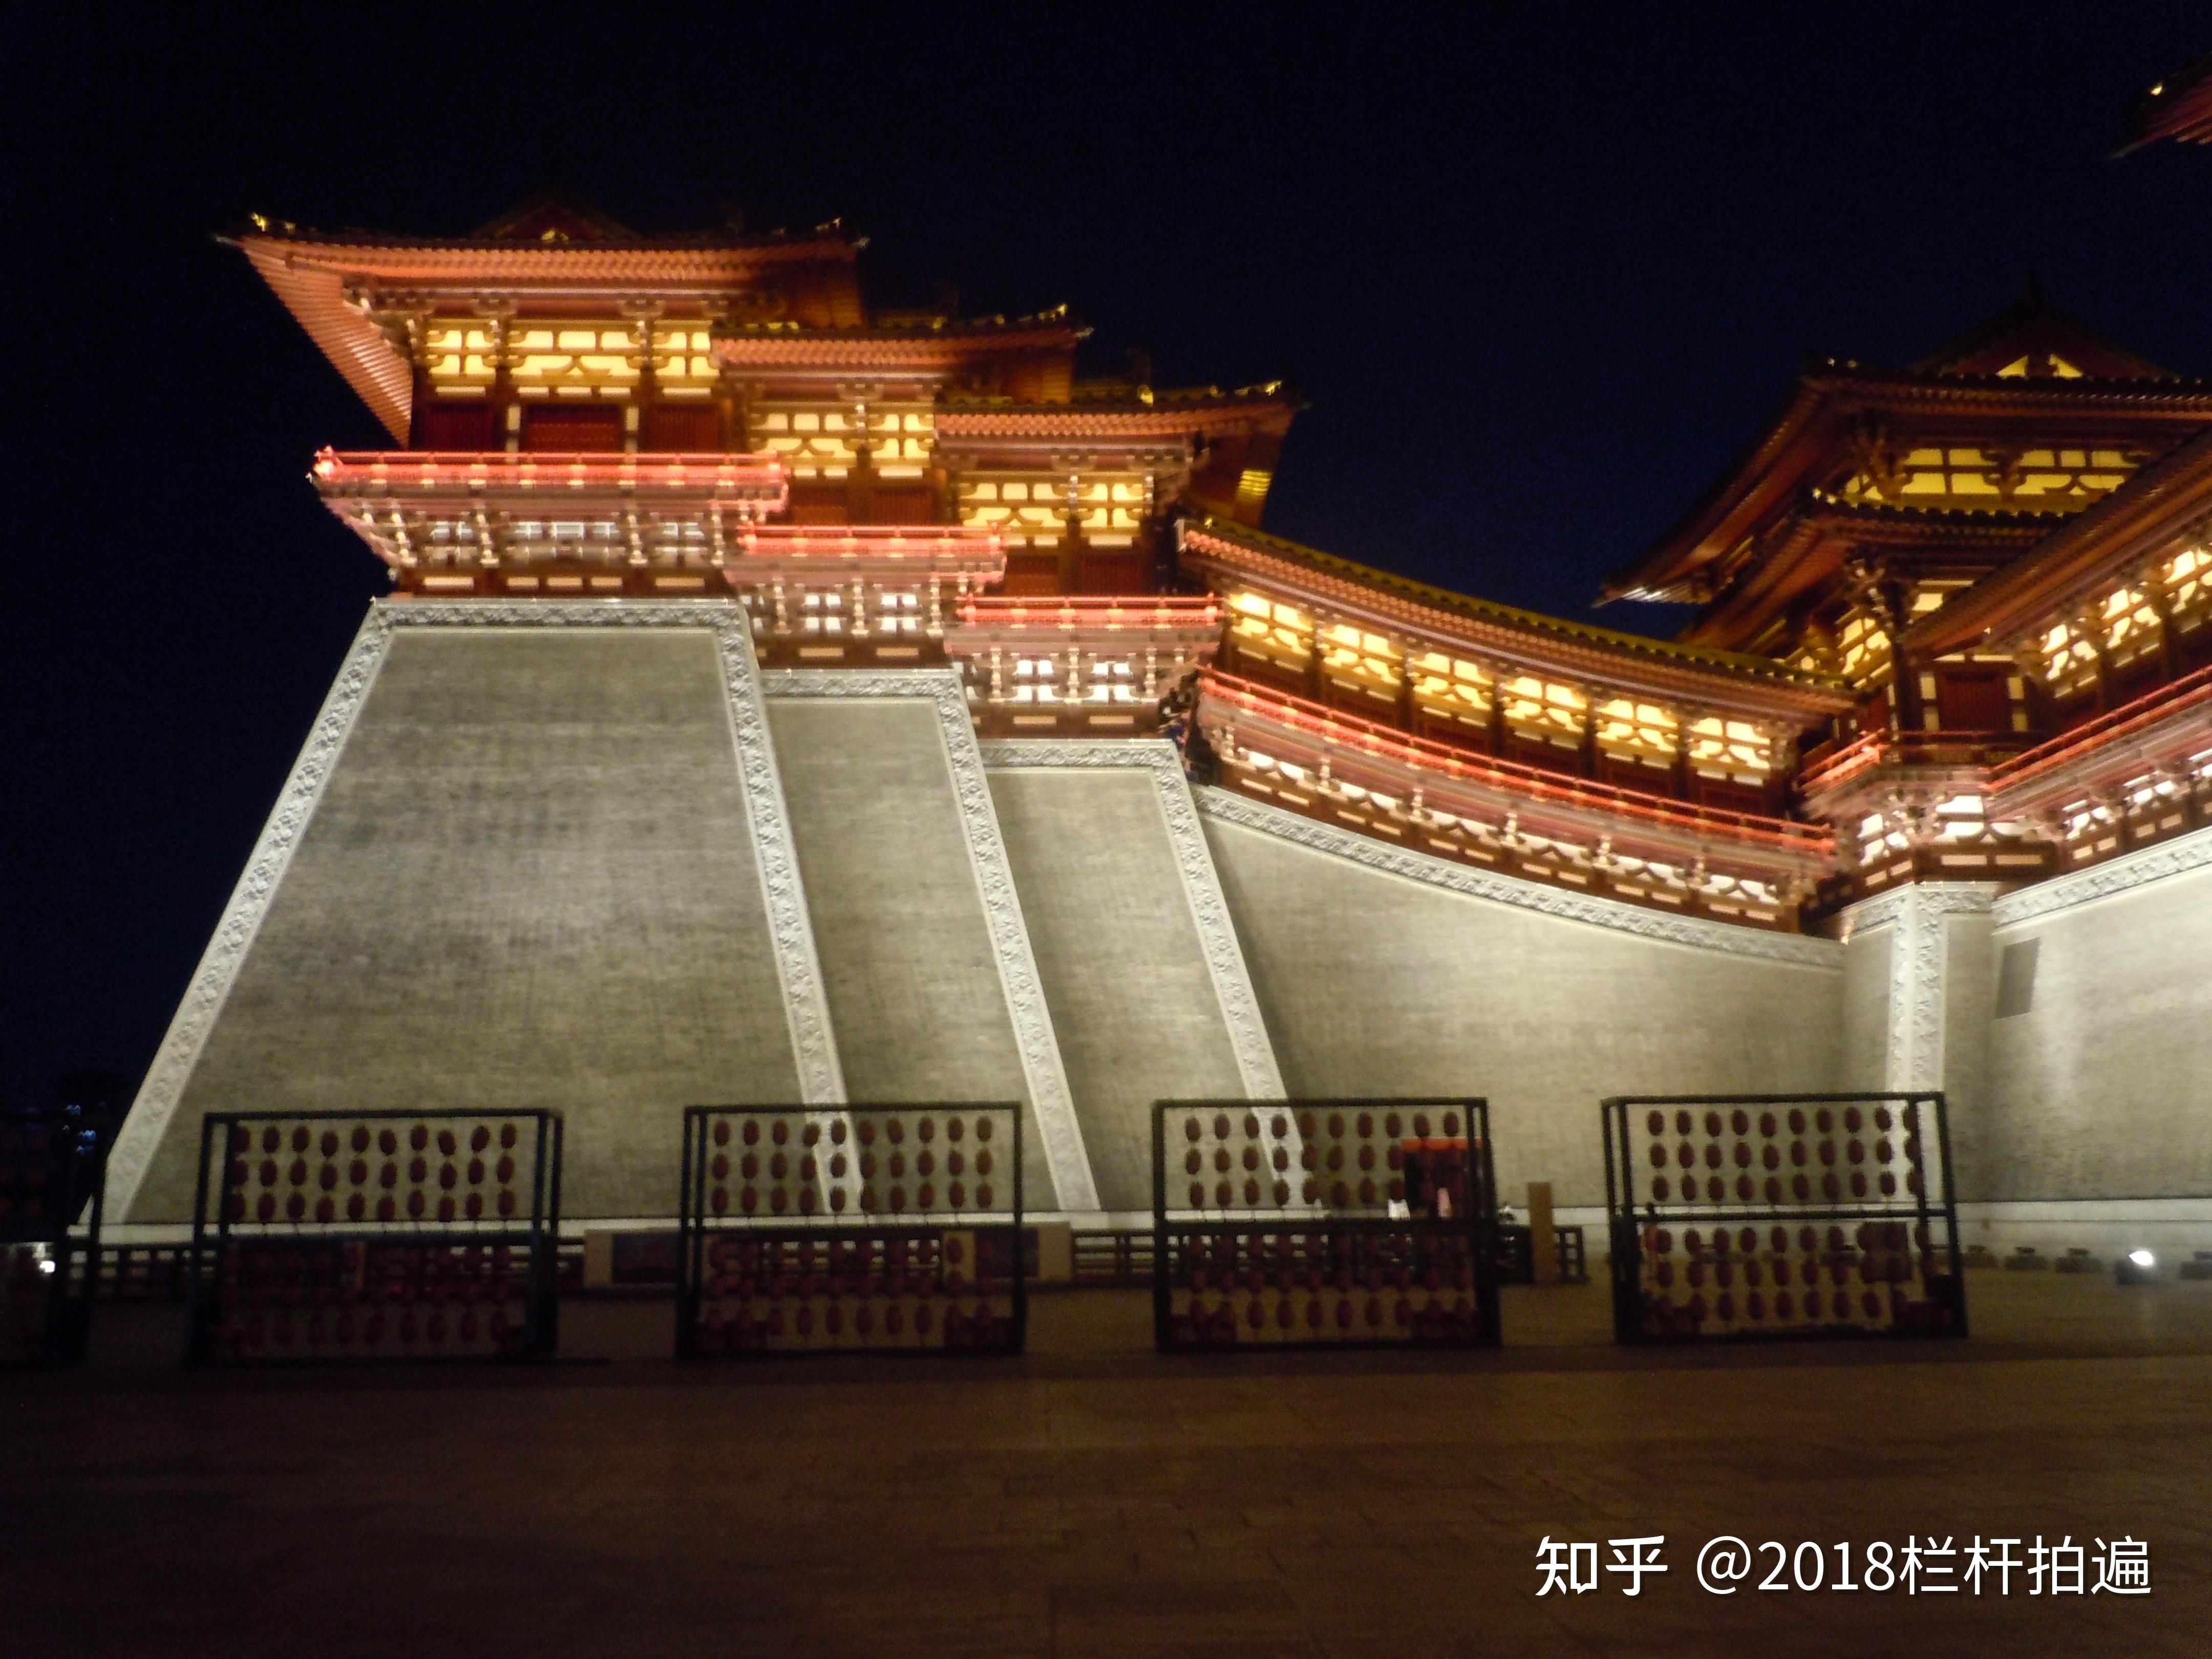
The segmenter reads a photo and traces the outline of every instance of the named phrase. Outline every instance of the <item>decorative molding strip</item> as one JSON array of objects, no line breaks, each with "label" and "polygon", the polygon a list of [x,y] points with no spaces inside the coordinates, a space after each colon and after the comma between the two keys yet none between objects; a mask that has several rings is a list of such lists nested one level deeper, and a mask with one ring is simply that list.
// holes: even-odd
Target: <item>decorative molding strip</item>
[{"label": "decorative molding strip", "polygon": [[118,1221],[124,1222],[245,957],[350,732],[356,715],[382,665],[389,641],[386,602],[374,602],[353,641],[200,960],[112,1149],[106,1172],[106,1211]]},{"label": "decorative molding strip", "polygon": [[763,670],[760,679],[770,699],[859,698],[928,702],[936,715],[1012,1024],[1061,1211],[1084,1212],[1099,1210],[1097,1189],[991,800],[961,675],[951,669],[881,670]]},{"label": "decorative molding strip", "polygon": [[980,745],[986,769],[1030,768],[1149,770],[1154,781],[1182,881],[1248,1098],[1282,1098],[1286,1092],[1185,776],[1180,752],[1171,742],[1155,738],[1086,741],[1044,738],[992,741]]},{"label": "decorative molding strip", "polygon": [[2166,878],[2212,866],[2212,828],[2203,828],[2167,842],[2117,856],[2081,871],[2063,874],[2004,896],[1992,906],[1996,927],[2009,927],[2119,895]]},{"label": "decorative molding strip", "polygon": [[715,629],[734,742],[750,823],[756,862],[770,925],[803,1103],[842,1103],[848,1099],[796,854],[796,848],[759,684],[757,662],[751,647],[749,619],[742,605],[726,602],[720,607],[734,622]]},{"label": "decorative molding strip", "polygon": [[1945,1017],[1946,962],[1944,921],[1948,916],[1989,914],[1999,890],[1995,884],[1944,883],[1905,885],[1848,908],[1833,921],[1832,927],[1840,941],[1886,927],[1894,929],[1890,957],[1884,1087],[1898,1091],[1942,1089],[1947,1042]]},{"label": "decorative molding strip", "polygon": [[744,803],[750,822],[802,1091],[808,1100],[842,1101],[843,1092],[791,837],[758,695],[746,621],[743,609],[726,600],[435,601],[378,600],[366,615],[149,1068],[108,1161],[106,1211],[123,1221],[173,1117],[213,1027],[389,652],[394,632],[404,628],[691,628],[715,635]]},{"label": "decorative molding strip", "polygon": [[1593,895],[1570,893],[1382,843],[1255,801],[1222,788],[1208,787],[1195,792],[1199,811],[1206,817],[1346,859],[1363,866],[1467,896],[1657,941],[1749,958],[1841,970],[1841,948],[1831,939],[1733,926],[1700,917],[1675,916]]}]

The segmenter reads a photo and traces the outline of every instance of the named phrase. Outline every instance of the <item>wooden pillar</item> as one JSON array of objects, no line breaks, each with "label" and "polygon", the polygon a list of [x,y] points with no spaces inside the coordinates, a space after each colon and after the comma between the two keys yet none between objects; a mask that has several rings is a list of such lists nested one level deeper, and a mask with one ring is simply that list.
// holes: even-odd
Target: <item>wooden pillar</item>
[{"label": "wooden pillar", "polygon": [[854,399],[848,416],[854,428],[849,444],[854,456],[846,477],[847,511],[849,522],[869,523],[872,515],[874,473],[871,425],[872,413],[865,391]]},{"label": "wooden pillar", "polygon": [[1676,720],[1676,752],[1671,773],[1672,788],[1676,798],[1687,801],[1692,799],[1693,776],[1690,758],[1693,739],[1692,726],[1698,720],[1706,717],[1701,710],[1678,708],[1674,711]]},{"label": "wooden pillar", "polygon": [[636,331],[635,351],[625,356],[638,373],[623,416],[625,452],[635,453],[643,447],[643,423],[646,412],[658,401],[657,362],[653,343],[653,327],[664,308],[657,301],[629,299],[621,303],[620,311]]},{"label": "wooden pillar", "polygon": [[1058,551],[1058,586],[1062,595],[1077,592],[1080,568],[1080,552],[1086,541],[1080,526],[1082,511],[1081,477],[1079,471],[1070,471],[1065,488],[1064,528]]}]

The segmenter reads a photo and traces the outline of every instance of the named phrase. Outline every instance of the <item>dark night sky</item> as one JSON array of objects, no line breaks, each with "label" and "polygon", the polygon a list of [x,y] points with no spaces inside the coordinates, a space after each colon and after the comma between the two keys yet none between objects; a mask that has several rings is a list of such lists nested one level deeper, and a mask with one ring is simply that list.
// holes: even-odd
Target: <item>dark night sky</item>
[{"label": "dark night sky", "polygon": [[[2212,4],[1981,5],[1469,8],[1176,10],[596,8],[589,32],[552,29],[535,7],[491,13],[316,8],[241,30],[14,8],[0,40],[0,194],[14,397],[7,597],[0,609],[10,859],[0,1098],[44,1097],[64,1066],[143,1069],[380,573],[315,500],[303,474],[317,445],[378,446],[381,431],[243,264],[208,234],[256,210],[303,223],[458,234],[556,179],[648,232],[701,227],[736,202],[758,229],[839,216],[868,234],[877,295],[920,300],[948,278],[972,312],[1028,310],[1066,300],[1095,325],[1099,370],[1148,345],[1159,385],[1288,378],[1310,395],[1270,502],[1271,529],[1378,565],[1547,611],[1580,615],[1600,579],[1662,533],[1747,441],[1808,355],[1908,362],[2004,307],[2033,271],[2057,305],[2185,373],[2212,373],[2211,151],[2108,156],[2135,94],[2212,46]],[[1613,606],[1613,625],[1665,631],[1667,616]]]}]

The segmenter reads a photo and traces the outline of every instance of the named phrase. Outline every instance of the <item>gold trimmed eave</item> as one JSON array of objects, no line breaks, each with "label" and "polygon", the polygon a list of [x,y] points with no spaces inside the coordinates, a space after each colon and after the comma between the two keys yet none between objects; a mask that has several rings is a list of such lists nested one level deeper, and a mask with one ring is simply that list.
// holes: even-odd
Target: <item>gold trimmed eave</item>
[{"label": "gold trimmed eave", "polygon": [[1029,350],[1071,351],[1090,331],[1087,327],[1055,319],[910,327],[818,330],[746,325],[715,332],[713,351],[726,367],[739,369],[845,368],[874,373],[902,370],[927,373],[954,368],[1002,353]]},{"label": "gold trimmed eave", "polygon": [[1987,441],[1992,420],[2064,430],[2070,438],[2139,441],[2163,434],[2178,442],[2212,422],[2212,382],[2193,380],[2041,380],[1872,369],[1831,360],[1806,369],[1780,410],[1703,498],[1642,558],[1606,580],[1600,602],[1629,599],[1698,603],[1690,584],[1695,573],[1731,551],[1771,514],[1799,499],[1866,417],[1911,420],[1914,437]]},{"label": "gold trimmed eave", "polygon": [[2063,516],[2046,513],[1956,509],[1844,502],[1820,492],[1808,492],[1808,506],[1787,520],[1787,532],[1776,544],[1753,556],[1748,571],[1724,575],[1723,596],[1683,634],[1681,642],[1718,647],[1739,633],[1759,631],[1774,616],[1838,571],[1846,556],[1903,556],[1908,568],[1944,567],[1948,557],[1970,568],[2016,556],[2049,534]]},{"label": "gold trimmed eave", "polygon": [[520,243],[504,240],[390,240],[365,236],[325,236],[257,230],[230,239],[396,441],[406,442],[413,392],[413,368],[371,314],[379,295],[423,305],[441,296],[472,301],[489,293],[519,299],[609,300],[648,294],[707,301],[738,294],[781,267],[853,264],[858,244],[842,234],[759,240]]},{"label": "gold trimmed eave", "polygon": [[939,405],[934,428],[940,441],[949,438],[997,439],[1161,440],[1262,428],[1283,433],[1307,403],[1294,394],[1272,386],[1226,394],[1160,394],[1152,400],[1077,400],[1061,404],[1022,404],[1011,399],[949,396]]},{"label": "gold trimmed eave", "polygon": [[1856,706],[1856,693],[1842,680],[1760,658],[1664,641],[1553,617],[1440,589],[1219,520],[1209,519],[1182,526],[1180,548],[1185,562],[1314,597],[1334,611],[1499,659],[1532,671],[1550,672],[1680,704],[1806,726],[1844,714]]},{"label": "gold trimmed eave", "polygon": [[502,237],[441,238],[391,235],[363,231],[325,232],[257,225],[225,239],[245,249],[256,246],[277,251],[300,263],[331,264],[401,283],[484,271],[558,282],[616,272],[623,276],[713,280],[778,264],[852,262],[866,243],[840,229],[749,236],[719,234],[665,237],[631,237],[538,241]]},{"label": "gold trimmed eave", "polygon": [[2150,87],[2137,101],[2130,116],[2127,136],[2116,155],[2124,155],[2166,137],[2179,143],[2212,143],[2212,54],[2207,54],[2185,70]]}]

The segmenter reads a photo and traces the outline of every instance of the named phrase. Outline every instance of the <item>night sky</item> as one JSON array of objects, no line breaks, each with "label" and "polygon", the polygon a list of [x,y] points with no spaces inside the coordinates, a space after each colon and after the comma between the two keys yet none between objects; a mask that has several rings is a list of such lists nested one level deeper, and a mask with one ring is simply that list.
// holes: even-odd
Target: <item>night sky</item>
[{"label": "night sky", "polygon": [[[2006,307],[2032,272],[2056,305],[2185,374],[2212,374],[2212,149],[2111,155],[2134,97],[2212,47],[2212,4],[1987,6],[1331,8],[1323,24],[1268,9],[877,8],[596,8],[590,30],[550,29],[534,7],[423,14],[315,7],[243,30],[15,7],[0,38],[0,165],[13,404],[7,599],[0,609],[9,860],[0,1100],[44,1099],[65,1068],[144,1069],[381,572],[303,480],[317,446],[381,447],[383,432],[238,256],[210,239],[252,210],[305,224],[458,234],[551,182],[650,233],[711,226],[735,204],[757,230],[839,217],[873,238],[866,268],[878,301],[921,302],[950,280],[971,313],[1069,304],[1095,327],[1091,373],[1146,347],[1158,386],[1290,380],[1313,402],[1293,431],[1268,509],[1271,530],[1388,568],[1548,611],[1582,616],[1601,578],[1649,546],[1735,458],[1809,356],[1906,362]],[[1601,621],[1665,633],[1674,616],[1614,605]]]}]

